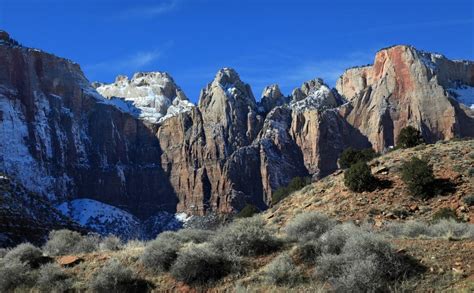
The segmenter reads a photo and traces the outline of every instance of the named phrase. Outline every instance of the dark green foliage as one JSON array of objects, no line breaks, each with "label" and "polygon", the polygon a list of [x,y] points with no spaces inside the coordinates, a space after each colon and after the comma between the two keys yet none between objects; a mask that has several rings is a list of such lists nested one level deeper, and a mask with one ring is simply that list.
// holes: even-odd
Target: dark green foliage
[{"label": "dark green foliage", "polygon": [[359,161],[351,166],[350,168],[345,171],[344,176],[344,183],[346,187],[353,191],[358,192],[369,191],[373,190],[376,186],[376,179],[372,174],[369,166],[364,162]]},{"label": "dark green foliage", "polygon": [[350,167],[354,164],[361,161],[363,162],[367,162],[371,160],[377,156],[377,154],[373,149],[369,148],[361,150],[356,150],[352,148],[348,148],[342,152],[339,159],[339,164],[341,168],[346,169]]},{"label": "dark green foliage", "polygon": [[251,204],[246,204],[246,206],[236,214],[236,217],[239,218],[244,218],[251,217],[256,214],[260,212],[260,210],[255,206]]},{"label": "dark green foliage", "polygon": [[402,170],[402,175],[401,177],[403,181],[407,186],[411,194],[415,196],[422,197],[428,197],[433,195],[434,190],[434,186],[435,180],[432,167],[428,163],[427,161],[420,159],[416,157],[412,157],[409,161],[404,163],[401,168]]},{"label": "dark green foliage", "polygon": [[459,221],[458,217],[455,210],[450,208],[442,208],[437,211],[437,212],[433,214],[432,218],[433,222],[438,222],[441,220],[452,220]]},{"label": "dark green foliage", "polygon": [[217,251],[208,245],[200,245],[192,244],[182,251],[181,251],[176,261],[171,268],[171,274],[176,280],[184,282],[188,284],[199,285],[205,284],[216,281],[229,274],[238,268],[238,261],[227,254]]},{"label": "dark green foliage", "polygon": [[422,143],[423,143],[423,139],[419,130],[411,126],[407,126],[407,127],[401,129],[401,130],[398,137],[397,147],[405,148],[409,148],[414,147]]},{"label": "dark green foliage", "polygon": [[272,204],[274,205],[295,191],[302,189],[302,188],[311,183],[311,179],[308,177],[294,177],[287,186],[278,188],[272,195]]},{"label": "dark green foliage", "polygon": [[470,207],[473,206],[474,206],[474,195],[469,195],[471,196],[467,196],[463,198],[463,202]]}]

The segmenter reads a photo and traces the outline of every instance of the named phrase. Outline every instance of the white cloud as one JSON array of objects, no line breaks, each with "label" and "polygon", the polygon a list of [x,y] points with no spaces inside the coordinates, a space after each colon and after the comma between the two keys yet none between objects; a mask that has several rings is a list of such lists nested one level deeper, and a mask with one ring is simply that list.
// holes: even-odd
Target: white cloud
[{"label": "white cloud", "polygon": [[86,65],[84,68],[87,72],[94,74],[100,72],[108,72],[116,74],[127,72],[132,72],[140,70],[158,60],[162,55],[162,51],[157,49],[150,51],[141,51],[119,59],[104,61],[93,64]]},{"label": "white cloud", "polygon": [[159,3],[146,6],[140,6],[134,7],[122,12],[120,15],[120,18],[125,18],[142,17],[149,18],[164,14],[175,10],[179,7],[182,1],[180,0],[160,0]]}]

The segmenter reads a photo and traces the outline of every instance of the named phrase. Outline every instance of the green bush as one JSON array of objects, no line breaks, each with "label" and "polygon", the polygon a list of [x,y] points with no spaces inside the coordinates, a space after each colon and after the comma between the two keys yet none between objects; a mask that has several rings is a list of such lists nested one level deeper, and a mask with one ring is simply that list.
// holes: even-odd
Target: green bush
[{"label": "green bush", "polygon": [[415,196],[422,197],[428,197],[433,195],[434,191],[434,184],[435,180],[433,172],[432,166],[429,165],[427,161],[414,157],[412,157],[410,161],[404,163],[401,168],[402,170],[402,175],[401,177],[403,181],[407,186],[411,194]]},{"label": "green bush", "polygon": [[294,192],[301,189],[307,185],[311,183],[311,179],[308,177],[294,177],[289,183],[287,186],[281,187],[276,190],[272,193],[272,204],[274,205]]},{"label": "green bush", "polygon": [[351,166],[351,167],[344,172],[344,185],[354,192],[370,191],[374,189],[376,185],[376,179],[372,174],[369,166],[364,162],[359,161]]},{"label": "green bush", "polygon": [[270,253],[280,247],[281,241],[274,236],[265,226],[265,222],[256,216],[251,218],[247,218],[239,219],[225,227],[224,227],[217,231],[215,236],[212,240],[213,246],[223,253],[239,255],[240,256],[255,256]]},{"label": "green bush", "polygon": [[171,268],[171,274],[176,280],[184,282],[188,284],[197,285],[201,285],[215,281],[216,281],[238,269],[240,261],[216,250],[207,244],[201,245],[191,244],[178,254],[179,255],[176,261]]},{"label": "green bush", "polygon": [[455,210],[450,208],[445,208],[447,207],[439,209],[437,212],[435,212],[432,217],[433,222],[437,222],[441,220],[450,220],[459,221],[458,217]]},{"label": "green bush", "polygon": [[339,164],[341,168],[346,169],[350,167],[354,164],[361,161],[363,162],[367,162],[371,160],[377,156],[376,152],[373,149],[369,148],[361,150],[357,150],[352,148],[346,148],[341,154],[339,160]]},{"label": "green bush", "polygon": [[423,139],[419,130],[411,126],[407,126],[407,127],[401,129],[401,130],[398,137],[397,143],[397,147],[405,148],[409,148],[414,147],[422,143],[423,143]]},{"label": "green bush", "polygon": [[236,216],[238,218],[244,218],[251,217],[260,212],[260,210],[254,205],[250,204],[246,204],[244,208],[237,213]]}]

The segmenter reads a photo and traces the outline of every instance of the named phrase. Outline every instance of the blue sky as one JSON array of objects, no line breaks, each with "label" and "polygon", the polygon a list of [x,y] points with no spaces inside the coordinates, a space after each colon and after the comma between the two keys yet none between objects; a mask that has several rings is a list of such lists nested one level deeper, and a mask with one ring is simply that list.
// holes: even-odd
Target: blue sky
[{"label": "blue sky", "polygon": [[16,39],[25,45],[42,49],[78,62],[91,81],[112,82],[117,74],[131,75],[137,71],[168,71],[192,101],[196,101],[201,88],[211,81],[219,68],[232,67],[238,71],[244,81],[250,83],[258,100],[265,85],[279,83],[285,95],[306,80],[321,76],[329,85],[334,85],[337,78],[347,67],[372,63],[376,50],[395,44],[410,44],[420,49],[442,53],[450,58],[474,60],[474,0],[451,0],[447,1],[427,0],[364,0],[354,1],[242,0],[238,1],[198,0],[158,0],[154,1],[66,0],[0,0],[0,28],[6,30]]}]

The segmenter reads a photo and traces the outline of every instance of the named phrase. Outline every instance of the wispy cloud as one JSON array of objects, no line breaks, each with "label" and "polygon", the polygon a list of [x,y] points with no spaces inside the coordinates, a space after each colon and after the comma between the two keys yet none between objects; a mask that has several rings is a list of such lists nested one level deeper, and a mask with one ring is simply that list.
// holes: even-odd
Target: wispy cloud
[{"label": "wispy cloud", "polygon": [[159,3],[142,6],[136,6],[121,12],[119,15],[119,18],[133,18],[137,17],[146,18],[150,18],[164,14],[175,10],[179,8],[183,0],[161,0],[157,2]]},{"label": "wispy cloud", "polygon": [[148,67],[162,57],[164,49],[156,49],[148,51],[141,51],[119,58],[111,60],[102,61],[97,63],[85,65],[84,69],[88,74],[88,75],[93,77],[97,76],[102,73],[109,73],[114,75],[127,73],[126,74],[142,70],[147,67]]}]

